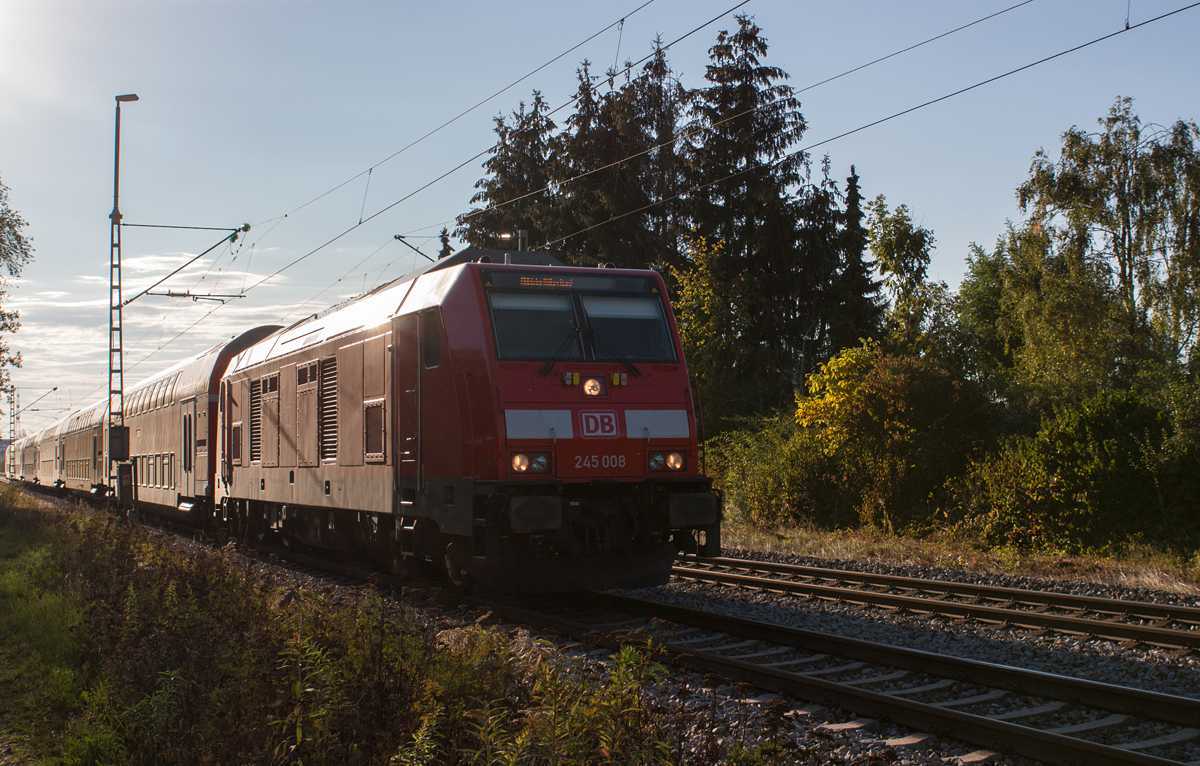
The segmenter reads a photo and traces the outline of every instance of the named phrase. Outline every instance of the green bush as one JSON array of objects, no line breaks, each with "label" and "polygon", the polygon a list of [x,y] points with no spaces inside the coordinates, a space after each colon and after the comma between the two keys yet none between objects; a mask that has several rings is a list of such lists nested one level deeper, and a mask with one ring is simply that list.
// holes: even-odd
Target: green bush
[{"label": "green bush", "polygon": [[826,455],[812,432],[796,427],[790,414],[742,422],[743,429],[726,432],[706,442],[708,469],[725,495],[727,512],[735,519],[760,526],[769,526],[800,521],[818,524],[853,524],[856,520],[855,510],[846,504],[838,489],[836,464]]},{"label": "green bush", "polygon": [[797,398],[796,418],[781,416],[745,422],[745,426],[708,442],[709,467],[735,516],[762,527],[792,521],[832,527],[870,525],[890,532],[927,529],[938,523],[940,510],[950,501],[945,485],[966,473],[972,458],[994,442],[999,412],[976,385],[961,379],[932,358],[896,357],[869,344],[842,352],[809,378],[810,396]]},{"label": "green bush", "polygon": [[1011,437],[997,452],[976,461],[961,491],[966,524],[980,531],[986,543],[1047,550],[1103,549],[1146,538],[1180,549],[1194,544],[1198,525],[1195,504],[1197,442],[1194,396],[1167,394],[1165,398],[1128,392],[1104,392],[1075,407],[1066,407],[1045,418],[1036,435]]}]

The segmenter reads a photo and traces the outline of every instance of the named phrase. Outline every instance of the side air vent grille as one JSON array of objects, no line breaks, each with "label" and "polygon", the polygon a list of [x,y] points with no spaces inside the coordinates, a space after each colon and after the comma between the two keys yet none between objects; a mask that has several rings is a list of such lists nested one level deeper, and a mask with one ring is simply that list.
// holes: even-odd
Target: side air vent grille
[{"label": "side air vent grille", "polygon": [[261,407],[262,401],[260,380],[251,380],[250,385],[250,444],[249,449],[251,462],[257,462],[261,460]]},{"label": "side air vent grille", "polygon": [[336,357],[330,357],[320,361],[319,392],[319,455],[321,460],[335,460],[337,456],[338,431],[337,372]]}]

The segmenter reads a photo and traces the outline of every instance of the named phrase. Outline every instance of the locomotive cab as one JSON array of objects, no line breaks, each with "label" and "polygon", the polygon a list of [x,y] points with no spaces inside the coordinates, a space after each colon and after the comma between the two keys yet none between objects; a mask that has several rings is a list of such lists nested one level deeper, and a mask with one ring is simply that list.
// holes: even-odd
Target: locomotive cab
[{"label": "locomotive cab", "polygon": [[486,320],[488,361],[500,411],[497,480],[486,502],[486,514],[476,514],[470,562],[459,562],[468,572],[478,568],[480,578],[522,590],[535,588],[534,578],[552,577],[559,589],[643,586],[664,583],[677,550],[718,555],[720,502],[700,468],[697,412],[661,277],[649,271],[485,265],[471,267]]}]

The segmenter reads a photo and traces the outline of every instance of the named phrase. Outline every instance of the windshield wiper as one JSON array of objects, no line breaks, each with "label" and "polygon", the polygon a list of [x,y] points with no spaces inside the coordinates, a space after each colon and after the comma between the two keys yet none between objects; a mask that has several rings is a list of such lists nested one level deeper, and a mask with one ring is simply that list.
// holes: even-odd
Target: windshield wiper
[{"label": "windshield wiper", "polygon": [[571,343],[580,333],[580,328],[577,326],[568,334],[558,349],[549,361],[543,367],[539,373],[539,376],[544,377],[550,374],[558,360],[565,354]]},{"label": "windshield wiper", "polygon": [[641,373],[639,369],[622,354],[610,343],[593,329],[589,331],[594,348],[601,348],[609,356],[614,358],[621,363],[636,377],[640,377]]}]

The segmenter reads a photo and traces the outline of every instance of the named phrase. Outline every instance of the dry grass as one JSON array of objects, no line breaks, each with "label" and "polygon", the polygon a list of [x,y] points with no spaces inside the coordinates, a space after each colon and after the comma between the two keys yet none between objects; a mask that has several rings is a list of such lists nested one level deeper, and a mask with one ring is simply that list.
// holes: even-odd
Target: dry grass
[{"label": "dry grass", "polygon": [[896,565],[934,566],[972,571],[1082,581],[1200,596],[1200,553],[1186,561],[1149,547],[1134,547],[1117,556],[1059,555],[1021,552],[1014,548],[983,550],[967,541],[949,538],[919,538],[890,535],[873,530],[825,531],[800,528],[761,529],[734,522],[723,527],[724,547],[829,559],[875,561]]}]

